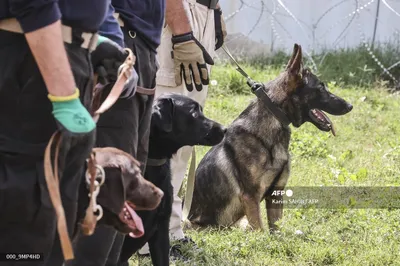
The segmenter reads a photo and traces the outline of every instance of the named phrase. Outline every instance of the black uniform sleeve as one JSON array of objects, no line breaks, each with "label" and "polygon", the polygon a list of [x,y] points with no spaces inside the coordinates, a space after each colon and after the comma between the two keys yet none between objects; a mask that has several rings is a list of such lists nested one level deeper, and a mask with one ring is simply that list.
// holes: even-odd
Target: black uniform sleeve
[{"label": "black uniform sleeve", "polygon": [[10,11],[15,18],[19,21],[24,32],[29,32],[34,31],[51,24],[57,21],[61,18],[61,13],[58,4],[58,0],[9,0]]}]

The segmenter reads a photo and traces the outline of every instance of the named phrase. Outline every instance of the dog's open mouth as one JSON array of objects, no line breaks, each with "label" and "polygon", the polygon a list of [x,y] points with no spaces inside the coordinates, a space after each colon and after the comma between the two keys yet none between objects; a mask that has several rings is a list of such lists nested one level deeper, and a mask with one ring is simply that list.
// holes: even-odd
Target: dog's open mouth
[{"label": "dog's open mouth", "polygon": [[326,131],[331,131],[334,136],[336,136],[336,134],[333,123],[325,113],[318,109],[312,109],[309,111],[309,115],[312,120],[317,127],[321,130]]},{"label": "dog's open mouth", "polygon": [[128,234],[133,238],[138,238],[144,235],[144,229],[143,224],[141,219],[136,213],[132,207],[130,206],[128,202],[125,202],[122,210],[119,215],[120,220],[128,226],[131,230],[132,231]]}]

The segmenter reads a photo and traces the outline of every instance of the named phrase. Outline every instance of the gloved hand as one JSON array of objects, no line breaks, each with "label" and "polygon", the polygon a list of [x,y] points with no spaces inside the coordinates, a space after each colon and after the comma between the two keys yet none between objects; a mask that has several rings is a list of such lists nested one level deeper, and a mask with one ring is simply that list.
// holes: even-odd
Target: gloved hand
[{"label": "gloved hand", "polygon": [[173,49],[172,55],[174,60],[175,70],[175,81],[177,86],[182,85],[182,75],[184,79],[186,87],[188,91],[193,91],[192,77],[194,81],[197,92],[202,90],[202,85],[209,85],[209,79],[207,65],[205,64],[214,65],[214,61],[213,60],[206,50],[197,39],[193,36],[193,32],[180,35],[176,35],[172,37]]},{"label": "gloved hand", "polygon": [[91,54],[91,58],[92,64],[95,70],[96,70],[97,67],[102,65],[104,59],[105,60],[110,59],[115,61],[124,62],[128,54],[127,52],[123,50],[123,48],[113,41],[108,38],[103,36],[99,36],[98,39],[96,48]]},{"label": "gloved hand", "polygon": [[[95,50],[91,54],[91,59],[95,74],[98,74],[98,80],[102,85],[106,85],[110,83],[115,83],[120,73],[121,66],[124,62],[128,55],[128,53],[123,48],[113,41],[103,36],[99,36],[98,44]],[[126,82],[122,93],[120,98],[129,98],[135,95],[138,79],[138,75],[133,67],[132,69],[130,77]]]},{"label": "gloved hand", "polygon": [[59,130],[63,133],[67,133],[71,135],[89,134],[94,131],[96,125],[90,114],[82,104],[79,98],[79,91],[77,88],[73,95],[64,97],[58,96],[54,96],[49,94],[48,97],[52,103],[53,107],[53,115],[56,120]]},{"label": "gloved hand", "polygon": [[216,50],[217,50],[223,46],[221,45],[223,45],[227,35],[226,26],[222,13],[222,11],[220,8],[214,10],[215,31],[216,42],[215,49]]},{"label": "gloved hand", "polygon": [[[58,153],[58,172],[61,186],[64,183],[63,179],[67,178],[71,181],[77,183],[73,180],[80,180],[80,177],[83,173],[86,161],[89,157],[95,144],[96,132],[96,125],[93,119],[81,102],[79,98],[79,91],[77,88],[74,94],[66,97],[54,96],[49,94],[48,97],[52,103],[53,107],[52,113],[56,121],[58,128],[61,133],[61,140],[60,144],[55,152]],[[76,191],[66,188],[65,188],[64,192],[67,198],[70,197],[75,197]],[[68,222],[69,218],[70,217],[66,217]]]}]

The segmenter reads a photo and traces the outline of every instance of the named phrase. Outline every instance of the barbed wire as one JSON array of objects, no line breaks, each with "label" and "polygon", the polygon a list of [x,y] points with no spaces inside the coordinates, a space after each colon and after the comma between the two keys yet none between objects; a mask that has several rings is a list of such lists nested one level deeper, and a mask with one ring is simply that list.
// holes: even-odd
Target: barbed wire
[{"label": "barbed wire", "polygon": [[[283,41],[275,27],[275,16],[276,12],[279,7],[277,7],[275,2],[273,0],[274,5],[273,10],[271,17],[271,27],[273,34],[277,39],[280,43],[284,44]],[[285,30],[286,30],[283,26],[282,28]]]},{"label": "barbed wire", "polygon": [[[224,18],[225,21],[227,22],[233,18],[233,17],[246,8],[248,7],[244,5],[244,1],[242,0],[240,0],[241,4],[240,8],[236,10],[229,15],[225,17]],[[254,1],[253,3],[257,2],[258,1]]]},{"label": "barbed wire", "polygon": [[400,14],[389,5],[386,1],[387,0],[382,0],[382,1],[386,7],[394,13],[399,17],[400,17]]},{"label": "barbed wire", "polygon": [[353,11],[340,19],[330,26],[326,32],[319,37],[322,38],[323,38],[335,28],[345,21],[349,18],[350,18],[355,15],[361,10],[362,10],[372,4],[376,0],[371,0],[362,6],[358,8],[358,7]]},{"label": "barbed wire", "polygon": [[[295,21],[300,27],[304,34],[307,35],[304,28],[303,27],[298,20],[288,8],[283,4],[282,0],[277,0],[278,2],[285,10]],[[315,62],[312,57],[307,51],[307,50],[303,48],[303,52],[307,55],[310,60],[312,64],[313,68],[314,71],[318,71],[318,68]],[[310,37],[308,36],[307,36],[308,38]]]},{"label": "barbed wire", "polygon": [[[280,47],[288,46],[281,32],[285,33],[288,39],[299,42],[290,32],[280,20],[289,18],[294,21],[300,29],[303,36],[307,38],[312,45],[311,50],[307,51],[308,49],[303,46],[303,52],[311,62],[313,70],[318,71],[318,66],[321,66],[329,52],[326,52],[319,61],[317,65],[312,55],[314,53],[315,45],[319,44],[319,40],[324,40],[324,38],[343,23],[347,22],[334,40],[331,45],[334,49],[338,48],[348,35],[351,25],[357,20],[357,29],[359,33],[360,43],[367,50],[368,54],[378,66],[382,69],[383,73],[389,76],[392,81],[399,82],[390,71],[400,65],[400,61],[392,64],[386,68],[374,52],[368,41],[363,29],[358,21],[361,13],[367,10],[367,8],[378,1],[382,1],[385,7],[395,14],[398,18],[400,15],[386,0],[366,0],[366,3],[361,0],[355,0],[355,7],[353,11],[337,20],[329,26],[327,30],[317,36],[315,33],[322,20],[339,7],[349,1],[343,0],[335,3],[326,10],[317,18],[316,22],[310,25],[303,21],[295,15],[283,0],[276,0],[268,1],[258,0],[250,2],[245,0],[239,0],[240,7],[225,17],[226,21],[232,21],[232,19],[247,9],[260,12],[255,20],[250,26],[250,30],[227,41],[232,42],[244,35],[247,37],[245,42],[246,44],[251,40],[249,36],[266,24],[269,24],[272,36],[270,48],[272,52],[276,41],[283,46]],[[374,16],[375,21],[374,32],[376,32],[377,23],[379,22],[379,9]],[[394,23],[390,26],[395,29],[396,34],[399,34],[399,30],[396,28]],[[267,16],[267,20],[262,19]],[[311,30],[307,32],[306,28]],[[365,12],[371,15],[370,12]],[[297,36],[300,33],[296,32]]]},{"label": "barbed wire", "polygon": [[260,14],[257,20],[254,25],[250,30],[247,35],[249,36],[256,28],[257,26],[260,22],[264,13],[264,5],[265,5],[263,0],[261,0],[261,9]]},{"label": "barbed wire", "polygon": [[365,37],[365,35],[363,31],[362,30],[361,23],[357,22],[359,23],[357,23],[361,40],[369,54],[375,62],[383,71],[386,75],[387,74],[397,85],[398,81],[390,72],[382,63],[373,52]]}]

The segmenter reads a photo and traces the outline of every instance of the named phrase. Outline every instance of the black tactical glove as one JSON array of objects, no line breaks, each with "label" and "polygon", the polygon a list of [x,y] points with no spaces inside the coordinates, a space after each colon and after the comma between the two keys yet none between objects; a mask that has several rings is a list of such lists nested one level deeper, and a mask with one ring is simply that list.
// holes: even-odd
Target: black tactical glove
[{"label": "black tactical glove", "polygon": [[218,50],[223,45],[227,35],[226,27],[224,19],[222,14],[222,10],[220,8],[214,10],[215,31],[215,35],[216,41],[215,50]]},{"label": "black tactical glove", "polygon": [[[95,74],[98,74],[98,82],[104,85],[111,83],[115,83],[120,73],[120,68],[123,63],[129,54],[121,47],[116,43],[105,37],[101,36],[100,35],[97,47],[91,54],[91,59]],[[138,80],[138,75],[133,67],[132,69],[130,77],[125,84],[124,90],[119,98],[130,98],[135,94]]]}]

